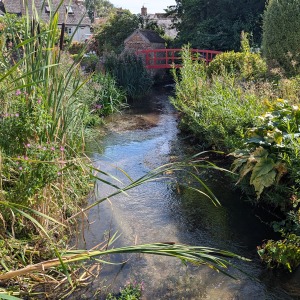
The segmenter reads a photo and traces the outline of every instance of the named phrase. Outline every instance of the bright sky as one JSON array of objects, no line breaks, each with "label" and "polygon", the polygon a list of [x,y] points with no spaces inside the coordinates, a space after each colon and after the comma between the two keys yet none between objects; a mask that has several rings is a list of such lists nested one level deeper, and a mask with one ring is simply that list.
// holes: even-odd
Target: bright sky
[{"label": "bright sky", "polygon": [[143,5],[148,8],[147,9],[148,14],[164,12],[164,8],[165,9],[169,6],[174,5],[176,4],[175,0],[111,0],[109,1],[117,7],[121,7],[124,9],[129,9],[132,13],[136,14],[141,12],[141,8]]}]

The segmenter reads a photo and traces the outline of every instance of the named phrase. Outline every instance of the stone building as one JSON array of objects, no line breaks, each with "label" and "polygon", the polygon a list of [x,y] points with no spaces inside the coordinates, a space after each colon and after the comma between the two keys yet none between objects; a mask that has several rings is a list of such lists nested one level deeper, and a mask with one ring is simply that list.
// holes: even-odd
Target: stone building
[{"label": "stone building", "polygon": [[[64,0],[62,5],[58,8],[59,15],[59,19],[58,24],[60,28],[64,22],[65,26],[65,30],[68,35],[71,36],[74,34],[73,41],[81,42],[86,40],[91,34],[90,30],[91,26],[91,22],[86,13],[86,9],[84,4],[84,0],[75,0],[71,2],[68,0]],[[0,10],[4,13],[8,13],[15,14],[21,16],[25,14],[27,9],[30,16],[32,15],[32,3],[34,3],[36,10],[39,14],[41,19],[42,20],[47,23],[49,21],[50,13],[55,12],[57,8],[61,1],[59,0],[51,0],[48,6],[48,1],[36,0],[26,0],[27,8],[24,4],[23,0],[0,0],[2,2],[3,6],[0,5]]]},{"label": "stone building", "polygon": [[124,44],[125,51],[136,52],[139,50],[156,49],[164,49],[165,47],[165,40],[159,36],[159,34],[154,31],[150,30],[142,29],[137,29],[127,38],[125,39]]}]

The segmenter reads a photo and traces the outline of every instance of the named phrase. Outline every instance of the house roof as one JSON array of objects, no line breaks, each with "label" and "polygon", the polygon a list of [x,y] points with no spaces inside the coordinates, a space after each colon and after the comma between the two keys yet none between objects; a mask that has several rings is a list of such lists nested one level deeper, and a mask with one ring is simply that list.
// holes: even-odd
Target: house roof
[{"label": "house roof", "polygon": [[159,36],[159,34],[154,31],[150,30],[142,29],[137,29],[127,38],[126,38],[124,42],[126,43],[127,41],[131,39],[131,37],[135,35],[136,34],[140,34],[143,38],[147,40],[151,43],[165,43],[165,41],[163,38]]},{"label": "house roof", "polygon": [[[73,1],[71,5],[69,0],[64,0],[62,5],[58,8],[59,16],[59,24],[65,23],[67,25],[78,25],[79,23],[84,26],[92,24],[90,20],[86,15],[86,10],[85,6],[78,1]],[[50,17],[50,11],[55,12],[61,1],[59,0],[49,0],[50,5],[48,7],[48,0],[27,0],[27,8],[31,16],[32,14],[32,3],[34,3],[36,9],[40,16],[43,21],[48,22]],[[21,14],[25,14],[26,9],[25,8],[22,0],[2,0],[4,4],[7,13]],[[70,13],[66,13],[70,6]]]},{"label": "house roof", "polygon": [[152,30],[141,29],[139,30],[142,35],[150,41],[148,42],[155,43],[165,43],[165,40],[161,37],[160,37],[158,33]]}]

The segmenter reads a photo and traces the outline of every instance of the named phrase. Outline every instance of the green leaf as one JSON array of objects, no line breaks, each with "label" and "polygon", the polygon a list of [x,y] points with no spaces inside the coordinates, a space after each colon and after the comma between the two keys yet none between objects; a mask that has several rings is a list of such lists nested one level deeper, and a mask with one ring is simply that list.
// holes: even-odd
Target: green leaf
[{"label": "green leaf", "polygon": [[276,171],[273,169],[272,171],[264,175],[257,177],[253,180],[251,184],[253,184],[257,195],[257,199],[259,199],[262,192],[263,192],[264,188],[268,187],[274,184],[276,175]]},{"label": "green leaf", "polygon": [[255,159],[259,160],[264,157],[267,157],[269,153],[268,152],[267,150],[262,147],[257,147],[259,148],[256,148],[254,152],[252,154],[255,158]]},{"label": "green leaf", "polygon": [[250,180],[250,184],[253,184],[253,181],[257,178],[267,174],[273,170],[274,170],[275,163],[274,162],[271,158],[261,158],[257,163],[253,169],[253,171]]},{"label": "green leaf", "polygon": [[21,298],[19,298],[6,294],[0,293],[0,299],[9,300],[21,300]]}]

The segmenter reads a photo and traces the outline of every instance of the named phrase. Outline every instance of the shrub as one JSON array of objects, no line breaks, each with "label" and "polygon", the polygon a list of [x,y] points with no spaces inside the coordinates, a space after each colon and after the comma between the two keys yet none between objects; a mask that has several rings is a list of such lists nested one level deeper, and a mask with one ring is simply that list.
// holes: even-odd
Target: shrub
[{"label": "shrub", "polygon": [[289,161],[289,156],[293,157],[293,151],[298,151],[293,144],[298,144],[299,135],[300,111],[298,106],[290,106],[287,101],[279,99],[277,103],[270,107],[269,111],[260,117],[258,126],[248,130],[245,146],[246,150],[238,150],[231,154],[237,158],[234,162],[234,171],[239,170],[241,181],[246,175],[251,173],[250,183],[254,186],[259,199],[264,189],[279,182],[282,176],[288,171],[286,163]]},{"label": "shrub", "polygon": [[267,69],[266,63],[261,57],[259,53],[251,53],[247,33],[242,32],[241,39],[241,52],[237,52],[231,51],[222,53],[216,56],[214,60],[210,63],[207,70],[209,75],[216,74],[220,74],[224,72],[224,71],[228,73],[233,74],[237,77],[241,79],[251,80],[260,78],[265,77]]},{"label": "shrub", "polygon": [[274,229],[278,231],[282,229],[291,231],[295,233],[300,233],[300,176],[299,171],[300,165],[299,161],[300,149],[300,110],[298,106],[290,104],[280,98],[277,102],[269,107],[269,111],[260,117],[257,122],[257,126],[249,129],[243,150],[237,150],[231,154],[236,158],[233,164],[233,171],[238,171],[240,175],[238,182],[244,185],[253,185],[258,199],[263,202],[280,209],[283,220],[278,222],[274,222]]},{"label": "shrub", "polygon": [[112,75],[115,79],[118,85],[124,89],[128,97],[135,99],[140,97],[147,93],[151,87],[153,83],[150,73],[147,71],[141,58],[131,53],[125,53],[119,56],[113,55],[107,56],[105,60],[105,70]]},{"label": "shrub", "polygon": [[263,111],[263,104],[255,89],[250,85],[242,87],[238,85],[234,74],[213,75],[211,79],[207,77],[205,66],[201,63],[196,62],[191,59],[188,49],[185,49],[183,53],[183,66],[180,70],[180,74],[178,76],[175,71],[173,72],[176,84],[176,94],[172,101],[175,106],[182,114],[181,123],[188,127],[208,147],[212,147],[222,150],[229,150],[241,145],[244,134],[247,127],[252,126],[254,117]]},{"label": "shrub", "polygon": [[279,65],[285,71],[287,75],[295,75],[299,73],[300,69],[300,53],[299,49],[300,39],[299,33],[300,29],[300,21],[299,17],[300,11],[300,0],[270,0],[266,7],[263,18],[263,39],[262,43],[263,47],[263,52],[269,65]]},{"label": "shrub", "polygon": [[269,268],[273,268],[282,267],[290,271],[291,272],[295,269],[300,265],[300,236],[293,234],[287,234],[284,240],[274,241],[270,240],[265,244],[259,247],[258,253],[263,261],[267,264]]},{"label": "shrub", "polygon": [[85,72],[95,72],[96,68],[97,65],[99,61],[99,57],[97,55],[93,54],[86,54],[82,59],[80,63],[83,68],[84,68]]},{"label": "shrub", "polygon": [[208,66],[208,75],[216,74],[220,74],[225,71],[229,73],[235,74],[239,78],[248,80],[255,79],[263,78],[266,74],[267,69],[266,64],[258,53],[238,52],[231,51],[229,52],[225,52],[218,55],[216,57]]}]

